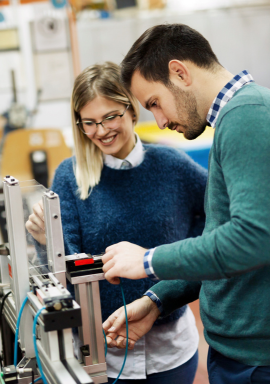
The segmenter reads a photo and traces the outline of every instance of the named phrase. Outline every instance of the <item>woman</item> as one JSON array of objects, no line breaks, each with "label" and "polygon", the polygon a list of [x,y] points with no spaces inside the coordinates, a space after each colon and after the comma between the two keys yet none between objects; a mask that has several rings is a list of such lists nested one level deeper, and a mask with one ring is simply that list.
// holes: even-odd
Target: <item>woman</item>
[{"label": "woman", "polygon": [[[72,110],[75,157],[65,160],[57,169],[51,189],[60,196],[63,229],[66,254],[85,253],[100,254],[110,245],[124,240],[149,248],[200,234],[204,224],[203,200],[206,181],[206,172],[182,152],[166,147],[142,144],[134,129],[139,113],[137,101],[121,86],[119,66],[107,61],[104,65],[95,65],[87,68],[76,78],[72,96]],[[193,315],[189,307],[185,306],[164,319],[159,319],[149,333],[136,344],[134,350],[129,351],[127,361],[119,383],[152,383],[189,384],[193,382],[197,366],[198,357],[197,353],[198,335]],[[103,321],[118,308],[122,306],[122,299],[119,286],[112,286],[106,281],[100,281],[100,287]],[[144,292],[154,284],[149,278],[136,281],[124,280],[123,285],[127,304],[142,296]],[[41,242],[45,242],[42,206],[37,205],[26,226],[31,234]],[[113,383],[119,372],[123,361],[124,351],[115,349],[109,351],[106,358],[108,371],[109,383]]]}]

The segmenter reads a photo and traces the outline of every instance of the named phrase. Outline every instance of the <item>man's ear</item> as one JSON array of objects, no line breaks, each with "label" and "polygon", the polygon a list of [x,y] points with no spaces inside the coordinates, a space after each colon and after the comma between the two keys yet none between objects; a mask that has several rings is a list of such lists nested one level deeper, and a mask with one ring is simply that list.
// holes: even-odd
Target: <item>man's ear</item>
[{"label": "man's ear", "polygon": [[179,84],[179,82],[184,86],[190,86],[192,82],[191,75],[190,71],[184,62],[174,59],[169,62],[168,66],[170,79],[174,82],[174,81]]}]

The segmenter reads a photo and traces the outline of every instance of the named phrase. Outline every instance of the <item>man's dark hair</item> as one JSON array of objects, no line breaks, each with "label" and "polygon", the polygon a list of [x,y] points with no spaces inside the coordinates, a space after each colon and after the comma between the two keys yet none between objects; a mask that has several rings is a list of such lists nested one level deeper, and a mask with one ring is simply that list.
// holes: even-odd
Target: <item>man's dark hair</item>
[{"label": "man's dark hair", "polygon": [[169,61],[176,59],[182,61],[191,61],[199,67],[210,69],[219,63],[209,43],[200,33],[186,25],[180,24],[162,24],[147,29],[133,45],[125,57],[121,64],[121,79],[127,89],[131,87],[131,79],[135,71],[139,70],[140,74],[147,80],[161,82],[167,85],[169,82],[169,72],[168,65]]}]

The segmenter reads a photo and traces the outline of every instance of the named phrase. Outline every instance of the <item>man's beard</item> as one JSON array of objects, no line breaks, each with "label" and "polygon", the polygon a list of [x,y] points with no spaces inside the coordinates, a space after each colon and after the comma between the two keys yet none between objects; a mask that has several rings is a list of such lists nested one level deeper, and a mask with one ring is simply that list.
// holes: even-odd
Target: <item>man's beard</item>
[{"label": "man's beard", "polygon": [[[206,120],[202,120],[198,113],[197,107],[197,103],[196,99],[194,95],[191,91],[184,91],[171,82],[170,81],[168,88],[174,96],[175,104],[177,111],[179,122],[171,122],[168,127],[170,129],[177,125],[179,125],[185,129],[183,133],[186,139],[191,140],[196,138],[203,133],[205,129],[207,124]],[[183,112],[187,115],[187,119],[183,121]]]}]

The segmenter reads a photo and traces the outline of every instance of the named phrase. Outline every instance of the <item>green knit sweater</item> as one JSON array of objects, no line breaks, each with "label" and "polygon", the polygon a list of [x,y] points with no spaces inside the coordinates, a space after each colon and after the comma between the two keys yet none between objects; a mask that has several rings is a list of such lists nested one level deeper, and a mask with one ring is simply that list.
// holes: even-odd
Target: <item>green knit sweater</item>
[{"label": "green knit sweater", "polygon": [[153,256],[152,263],[155,273],[162,281],[151,289],[160,298],[166,315],[176,308],[194,300],[199,296],[201,316],[205,329],[205,338],[212,347],[224,355],[248,365],[270,365],[270,90],[252,83],[241,88],[221,111],[217,121],[214,140],[209,159],[209,176],[205,199],[206,225],[203,235],[193,239],[189,239],[158,247]]}]

